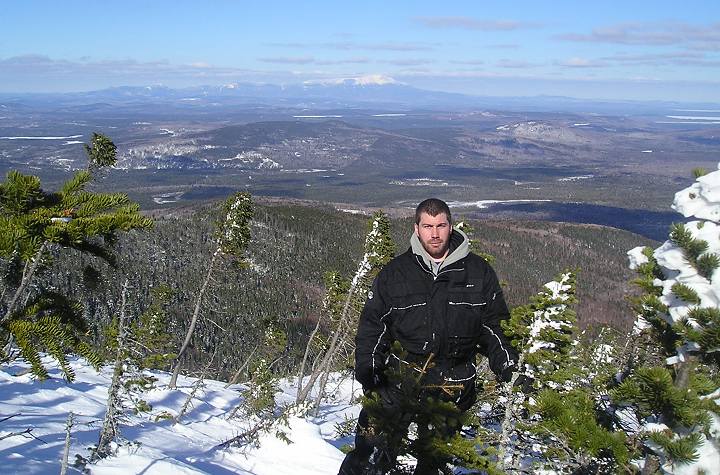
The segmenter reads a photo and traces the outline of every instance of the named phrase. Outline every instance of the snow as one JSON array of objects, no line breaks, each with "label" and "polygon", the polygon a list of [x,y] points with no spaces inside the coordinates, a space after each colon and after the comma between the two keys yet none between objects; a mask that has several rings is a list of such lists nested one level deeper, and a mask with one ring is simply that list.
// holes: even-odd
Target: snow
[{"label": "snow", "polygon": [[[284,429],[292,443],[288,445],[275,437],[275,430],[260,437],[260,446],[222,450],[215,447],[251,427],[251,421],[240,418],[228,419],[228,415],[242,400],[242,384],[225,388],[224,382],[208,380],[186,415],[176,424],[166,419],[155,420],[161,414],[177,415],[193,385],[194,379],[180,376],[177,389],[168,389],[169,373],[151,372],[158,380],[155,387],[142,397],[153,406],[150,413],[129,414],[120,425],[121,436],[132,443],[122,443],[117,449],[117,455],[89,466],[92,474],[102,475],[127,474],[202,474],[309,475],[336,474],[344,455],[337,447],[352,441],[348,438],[335,440],[335,424],[357,416],[360,407],[350,405],[351,396],[360,389],[349,377],[341,378],[336,374],[329,387],[335,388],[333,405],[321,405],[319,414],[316,418],[290,416],[288,427]],[[17,362],[0,368],[0,418],[16,415],[0,423],[0,438],[12,432],[20,432],[32,427],[31,435],[17,435],[0,440],[0,462],[6,473],[51,474],[59,472],[65,437],[65,425],[70,410],[75,414],[69,457],[71,466],[77,454],[89,459],[91,446],[97,443],[113,368],[105,367],[98,373],[81,360],[71,359],[71,365],[76,373],[76,381],[69,383],[60,378],[59,371],[51,369],[51,380],[39,381],[29,374],[21,374],[29,367],[24,362]],[[295,387],[285,380],[276,398],[279,404],[287,404],[295,400]],[[44,357],[44,362],[49,365],[51,360]],[[68,473],[80,473],[71,468]]]},{"label": "snow", "polygon": [[714,171],[698,178],[691,186],[676,193],[672,208],[681,213],[686,217],[695,217],[695,218],[720,222],[720,171]]},{"label": "snow", "polygon": [[[655,278],[653,284],[661,289],[660,301],[668,307],[667,314],[659,315],[671,324],[685,320],[693,327],[700,327],[699,322],[687,318],[689,312],[693,307],[710,308],[720,308],[720,270],[715,270],[707,277],[700,275],[696,267],[689,262],[682,249],[668,239],[652,253],[663,274],[664,279]],[[684,225],[685,230],[696,240],[701,240],[707,243],[706,253],[720,254],[720,171],[715,171],[700,177],[690,186],[676,193],[672,207],[687,218],[696,218]],[[662,465],[665,472],[678,474],[720,473],[720,448],[702,435],[702,440],[698,450],[698,461],[690,464]],[[687,356],[701,349],[700,345],[693,341],[685,341],[677,350],[675,355],[667,358],[666,363],[672,365],[686,360]],[[671,288],[678,283],[683,284],[693,290],[699,298],[699,304],[691,304],[676,296]],[[629,251],[630,267],[634,269],[648,260],[639,247]],[[666,431],[668,427],[662,424],[646,422],[643,431]],[[720,420],[715,414],[710,414],[712,421],[711,427],[712,437],[716,438],[720,428]],[[640,331],[649,324],[641,317],[637,317],[634,334]],[[720,117],[697,117],[675,116],[671,118],[705,119],[714,120]],[[710,394],[699,396],[704,399],[713,399],[717,397],[720,388]],[[661,448],[647,441],[648,446],[658,453],[663,453]]]},{"label": "snow", "polygon": [[720,110],[710,109],[711,110],[705,109],[676,109],[676,111],[681,112],[691,112],[712,113],[720,113]]},{"label": "snow", "polygon": [[643,255],[644,246],[639,246],[634,248],[627,252],[629,260],[629,267],[632,271],[636,269],[641,265],[650,262],[648,258],[644,253]]},{"label": "snow", "polygon": [[324,173],[329,171],[331,170],[323,169],[308,169],[301,168],[297,169],[286,169],[281,171],[284,173],[297,173],[301,174],[306,173]]},{"label": "snow", "polygon": [[350,209],[336,208],[340,211],[351,214],[367,215],[368,213],[362,210],[354,209]]},{"label": "snow", "polygon": [[672,119],[684,120],[705,121],[715,121],[720,120],[720,116],[672,116],[670,115],[665,117]]},{"label": "snow", "polygon": [[720,121],[694,121],[686,120],[684,121],[657,121],[654,123],[663,124],[698,124],[707,125],[709,124],[716,125],[720,124]]},{"label": "snow", "polygon": [[340,115],[294,115],[291,117],[296,118],[341,118],[344,116]]},{"label": "snow", "polygon": [[462,202],[452,201],[447,203],[449,207],[453,208],[468,207],[476,207],[480,209],[485,209],[492,205],[497,204],[523,203],[540,202],[551,202],[551,200],[541,199],[519,199],[517,200],[482,200],[471,202]]},{"label": "snow", "polygon": [[449,186],[448,182],[436,179],[428,178],[412,178],[414,179],[400,180],[393,180],[388,183],[392,185],[409,186]]},{"label": "snow", "polygon": [[594,178],[594,175],[590,174],[586,175],[572,176],[568,177],[560,178],[556,181],[566,182],[564,181],[575,181],[589,179]]},{"label": "snow", "polygon": [[169,192],[171,193],[166,193],[155,196],[152,198],[155,203],[160,204],[174,203],[178,201],[186,193],[182,192]]},{"label": "snow", "polygon": [[544,348],[554,348],[556,345],[552,342],[542,341],[541,334],[544,329],[551,328],[557,330],[561,330],[572,326],[569,322],[556,320],[555,317],[560,314],[566,309],[566,305],[560,302],[568,301],[569,297],[568,292],[572,289],[571,285],[567,283],[571,277],[569,273],[565,273],[557,280],[552,281],[545,284],[545,288],[540,294],[557,303],[542,310],[538,310],[534,312],[534,319],[530,327],[527,353],[533,353]]}]

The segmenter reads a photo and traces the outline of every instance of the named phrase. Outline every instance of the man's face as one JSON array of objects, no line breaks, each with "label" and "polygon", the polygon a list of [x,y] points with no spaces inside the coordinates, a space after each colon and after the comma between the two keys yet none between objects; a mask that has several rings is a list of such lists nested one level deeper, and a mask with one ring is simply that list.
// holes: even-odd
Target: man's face
[{"label": "man's face", "polygon": [[419,224],[415,224],[415,231],[418,236],[421,243],[430,256],[435,259],[440,259],[446,256],[449,246],[452,228],[445,213],[440,213],[436,216],[431,216],[423,211],[420,216],[420,220]]}]

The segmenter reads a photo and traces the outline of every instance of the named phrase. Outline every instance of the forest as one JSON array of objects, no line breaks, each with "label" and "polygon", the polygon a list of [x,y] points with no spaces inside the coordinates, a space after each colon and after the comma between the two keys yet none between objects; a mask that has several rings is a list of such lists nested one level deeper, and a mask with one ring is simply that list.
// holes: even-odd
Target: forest
[{"label": "forest", "polygon": [[[106,170],[115,164],[116,148],[110,139],[97,133],[85,148],[89,164],[54,191],[44,190],[39,178],[11,170],[0,187],[0,333],[3,365],[24,358],[38,379],[48,378],[43,356],[52,356],[70,382],[74,376],[67,355],[79,355],[96,368],[108,364],[115,368],[106,417],[89,465],[112,455],[117,415],[129,410],[128,401],[141,411],[142,392],[154,383],[142,377],[144,368],[173,372],[170,388],[179,374],[248,385],[245,403],[232,413],[258,422],[250,432],[227,441],[228,445],[245,443],[258,433],[272,431],[290,409],[276,406],[274,396],[279,379],[297,377],[297,398],[292,410],[311,415],[331,390],[327,383],[334,373],[352,373],[353,335],[373,277],[392,257],[407,250],[413,219],[409,217],[391,218],[379,208],[370,216],[347,213],[322,204],[280,202],[239,192],[218,203],[208,203],[171,216],[145,214],[124,193],[102,193]],[[412,399],[425,389],[416,380],[404,410],[422,420],[431,412],[445,415],[438,425],[460,417],[474,435],[422,440],[416,434],[403,442],[401,453],[413,458],[421,447],[435,447],[441,473],[450,473],[447,464],[488,473],[534,473],[541,469],[564,473],[665,473],[697,461],[702,450],[718,446],[720,315],[715,281],[720,261],[720,240],[717,236],[719,173],[696,170],[696,183],[676,200],[675,209],[697,220],[673,226],[664,245],[611,227],[550,222],[453,220],[473,238],[473,249],[490,261],[498,273],[512,313],[505,327],[522,359],[510,384],[495,383],[483,359],[478,357],[483,396],[473,411],[460,415],[434,404],[419,405]],[[381,403],[371,394],[360,402],[383,421]],[[399,462],[397,474],[412,469]],[[405,382],[408,374],[395,374],[391,376]]]}]

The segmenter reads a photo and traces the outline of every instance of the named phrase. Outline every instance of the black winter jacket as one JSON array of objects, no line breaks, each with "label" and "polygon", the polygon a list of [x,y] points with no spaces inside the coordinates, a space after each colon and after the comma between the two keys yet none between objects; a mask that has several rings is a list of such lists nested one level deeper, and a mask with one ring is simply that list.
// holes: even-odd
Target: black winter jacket
[{"label": "black winter jacket", "polygon": [[[485,260],[471,252],[444,268],[435,276],[420,256],[409,250],[386,265],[375,279],[361,315],[356,340],[355,363],[356,378],[366,390],[374,389],[384,384],[384,369],[390,365],[404,364],[389,352],[393,342],[397,340],[408,353],[407,361],[421,366],[433,352],[435,365],[428,370],[425,381],[429,384],[463,384],[463,389],[454,401],[462,411],[474,404],[476,370],[474,363],[476,354],[480,352],[488,357],[490,368],[502,380],[508,380],[518,357],[500,328],[500,321],[510,316],[495,272]],[[451,241],[457,242],[460,233],[454,232]]]}]

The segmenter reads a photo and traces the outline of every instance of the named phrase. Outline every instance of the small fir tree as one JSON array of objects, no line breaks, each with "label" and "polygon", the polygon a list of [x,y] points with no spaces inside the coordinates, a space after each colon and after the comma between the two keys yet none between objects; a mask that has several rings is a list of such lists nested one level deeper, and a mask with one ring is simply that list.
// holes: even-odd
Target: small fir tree
[{"label": "small fir tree", "polygon": [[230,417],[234,417],[240,413],[244,416],[254,416],[261,419],[274,417],[275,403],[275,395],[279,388],[280,375],[272,367],[284,354],[287,344],[287,335],[277,318],[267,318],[261,323],[265,330],[262,338],[244,366],[249,366],[249,377],[245,383],[247,389],[244,393],[244,400],[232,412]]},{"label": "small fir tree", "polygon": [[[462,384],[428,384],[425,380],[426,371],[434,365],[432,353],[422,366],[410,363],[386,369],[387,386],[362,398],[362,403],[369,416],[369,427],[366,435],[378,449],[370,459],[371,470],[393,473],[413,473],[413,468],[405,462],[409,456],[417,461],[416,473],[452,473],[450,464],[481,471],[490,475],[499,473],[483,449],[483,440],[463,437],[460,430],[463,426],[475,424],[471,412],[461,412],[453,401],[462,389]],[[395,342],[390,350],[402,361],[407,361],[407,356],[399,342]]]},{"label": "small fir tree", "polygon": [[[369,223],[369,230],[366,236],[363,256],[346,292],[342,291],[346,285],[338,276],[333,280],[329,281],[330,285],[324,306],[324,312],[331,321],[331,336],[317,366],[313,370],[306,385],[299,388],[296,402],[300,404],[306,401],[318,378],[322,377],[316,403],[316,407],[323,395],[328,376],[338,362],[348,357],[353,351],[352,337],[356,331],[358,320],[373,280],[382,267],[394,257],[395,247],[391,234],[389,217],[381,211],[377,211],[372,217]],[[299,375],[299,385],[302,386],[304,369]],[[312,338],[307,345],[313,344]]]},{"label": "small fir tree", "polygon": [[15,345],[23,357],[31,363],[32,371],[40,378],[47,378],[47,372],[40,362],[40,352],[45,351],[58,361],[66,379],[74,378],[66,357],[68,351],[79,354],[97,366],[101,361],[86,341],[87,325],[78,304],[51,290],[34,286],[37,276],[47,269],[46,265],[51,255],[60,257],[59,250],[70,248],[96,256],[111,264],[116,263],[112,248],[118,232],[152,227],[152,220],[140,215],[138,205],[130,201],[127,195],[122,193],[100,193],[88,191],[97,171],[115,163],[115,146],[109,138],[93,133],[92,143],[86,146],[89,162],[88,169],[77,172],[55,192],[43,191],[39,177],[24,175],[17,171],[10,171],[0,187],[0,256],[6,269],[0,294],[0,342],[4,347],[0,352],[0,359],[12,359]]},{"label": "small fir tree", "polygon": [[474,237],[475,233],[474,227],[464,220],[459,220],[454,226],[454,228],[464,232],[468,236],[469,240],[470,247],[470,251],[476,254],[481,257],[490,264],[494,264],[495,260],[494,256],[488,253],[484,252],[479,240]]},{"label": "small fir tree", "polygon": [[226,200],[223,204],[223,209],[222,219],[216,222],[215,238],[217,246],[212,255],[205,278],[197,296],[191,321],[182,344],[177,354],[173,371],[169,384],[169,388],[175,388],[182,363],[182,358],[189,346],[202,309],[203,299],[213,276],[218,258],[224,256],[236,259],[239,265],[244,265],[242,257],[250,240],[250,222],[254,216],[253,204],[250,193],[244,192],[238,192]]},{"label": "small fir tree", "polygon": [[563,473],[605,472],[626,463],[628,456],[623,434],[614,433],[600,423],[597,417],[599,400],[595,383],[600,371],[597,364],[588,364],[587,359],[578,357],[579,342],[577,338],[576,317],[570,306],[575,303],[575,274],[566,272],[550,283],[528,304],[512,309],[511,318],[502,325],[519,354],[518,371],[511,379],[499,447],[499,463],[504,470],[518,471],[530,466]]},{"label": "small fir tree", "polygon": [[[151,298],[150,306],[137,318],[129,317],[126,326],[126,363],[139,370],[148,369],[166,369],[176,355],[171,352],[174,343],[172,336],[167,330],[167,312],[174,294],[173,290],[167,284],[162,284],[150,290]],[[118,318],[114,318],[104,331],[105,353],[114,357],[117,349]]]}]

